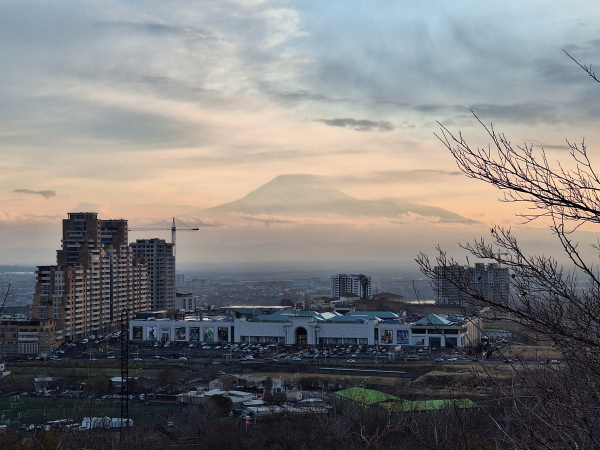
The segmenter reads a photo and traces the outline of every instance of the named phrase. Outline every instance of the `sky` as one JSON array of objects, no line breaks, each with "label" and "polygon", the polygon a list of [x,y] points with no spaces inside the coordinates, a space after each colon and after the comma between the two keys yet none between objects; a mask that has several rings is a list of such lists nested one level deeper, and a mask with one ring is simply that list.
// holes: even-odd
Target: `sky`
[{"label": "sky", "polygon": [[[593,1],[455,1],[451,2],[228,0],[202,1],[65,1],[0,2],[0,249],[0,264],[51,264],[60,242],[60,223],[68,211],[95,210],[104,218],[124,218],[137,227],[175,216],[192,217],[195,225],[210,225],[180,238],[180,261],[240,261],[292,259],[399,259],[410,261],[418,249],[477,235],[491,224],[518,225],[517,205],[499,203],[497,190],[461,175],[447,150],[436,138],[440,123],[480,146],[489,141],[470,111],[517,143],[529,142],[546,151],[552,161],[569,159],[565,139],[599,147],[600,87],[567,57],[563,49],[588,66],[600,61],[600,5]],[[203,221],[201,210],[239,199],[282,174],[309,174],[321,176],[338,189],[360,200],[390,198],[443,208],[475,221],[480,225],[438,225],[415,220],[413,224],[396,225],[374,221],[295,228],[289,224],[232,225]]]}]

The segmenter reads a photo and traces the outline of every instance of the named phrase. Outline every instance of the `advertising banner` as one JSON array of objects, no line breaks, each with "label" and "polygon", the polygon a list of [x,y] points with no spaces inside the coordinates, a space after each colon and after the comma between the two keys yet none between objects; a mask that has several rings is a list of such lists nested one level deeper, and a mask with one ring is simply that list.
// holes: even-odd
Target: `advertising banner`
[{"label": "advertising banner", "polygon": [[393,331],[391,330],[382,330],[381,341],[382,344],[393,344]]},{"label": "advertising banner", "polygon": [[409,343],[409,331],[407,330],[397,330],[397,344],[401,344],[408,345]]},{"label": "advertising banner", "polygon": [[140,326],[134,326],[133,329],[133,340],[143,340],[143,328]]},{"label": "advertising banner", "polygon": [[175,330],[175,341],[185,341],[186,339],[186,331],[185,327],[176,327]]},{"label": "advertising banner", "polygon": [[190,330],[190,335],[189,340],[192,341],[199,341],[200,335],[199,327],[191,327]]},{"label": "advertising banner", "polygon": [[147,340],[156,340],[157,338],[157,327],[147,327]]},{"label": "advertising banner", "polygon": [[214,329],[210,328],[205,328],[204,331],[204,342],[214,342]]}]

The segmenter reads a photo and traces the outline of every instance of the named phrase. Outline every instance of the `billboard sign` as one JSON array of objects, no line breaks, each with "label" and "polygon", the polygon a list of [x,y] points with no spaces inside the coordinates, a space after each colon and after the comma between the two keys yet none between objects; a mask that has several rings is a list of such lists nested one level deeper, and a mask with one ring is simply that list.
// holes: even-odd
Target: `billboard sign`
[{"label": "billboard sign", "polygon": [[397,330],[397,344],[401,344],[408,345],[409,343],[409,331],[407,330]]},{"label": "billboard sign", "polygon": [[393,331],[391,330],[382,330],[381,339],[381,343],[384,344],[393,344]]},{"label": "billboard sign", "polygon": [[157,338],[157,327],[153,326],[154,327],[147,327],[147,340],[156,340]]},{"label": "billboard sign", "polygon": [[175,330],[175,341],[185,341],[186,339],[186,328],[184,327],[176,327]]}]

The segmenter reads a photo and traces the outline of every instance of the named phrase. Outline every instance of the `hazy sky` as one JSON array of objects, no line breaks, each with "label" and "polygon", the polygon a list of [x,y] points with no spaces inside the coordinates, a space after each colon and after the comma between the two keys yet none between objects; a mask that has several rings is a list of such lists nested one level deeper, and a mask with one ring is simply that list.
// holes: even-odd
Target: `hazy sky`
[{"label": "hazy sky", "polygon": [[[73,209],[95,209],[105,218],[125,218],[138,225],[236,200],[282,173],[321,174],[342,191],[361,199],[392,197],[443,208],[485,223],[513,223],[514,206],[499,204],[495,190],[457,174],[452,158],[433,135],[439,122],[483,145],[487,142],[469,112],[470,108],[518,143],[527,141],[545,147],[551,158],[565,158],[565,138],[578,142],[585,137],[591,148],[599,148],[600,88],[561,51],[565,49],[586,65],[600,62],[600,5],[594,1],[451,1],[232,1],[9,1],[0,3],[0,172],[0,263],[48,263],[60,242],[60,219]],[[215,254],[222,237],[210,242]],[[237,259],[233,249],[227,258]],[[360,240],[360,229],[352,239]]]}]

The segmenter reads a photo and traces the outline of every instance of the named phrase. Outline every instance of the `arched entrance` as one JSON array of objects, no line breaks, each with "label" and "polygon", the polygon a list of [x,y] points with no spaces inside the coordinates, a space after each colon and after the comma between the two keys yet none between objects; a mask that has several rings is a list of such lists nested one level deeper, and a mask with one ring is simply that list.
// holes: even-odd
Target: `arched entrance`
[{"label": "arched entrance", "polygon": [[307,331],[304,327],[300,327],[296,329],[296,344],[301,345],[306,345],[307,343]]}]

